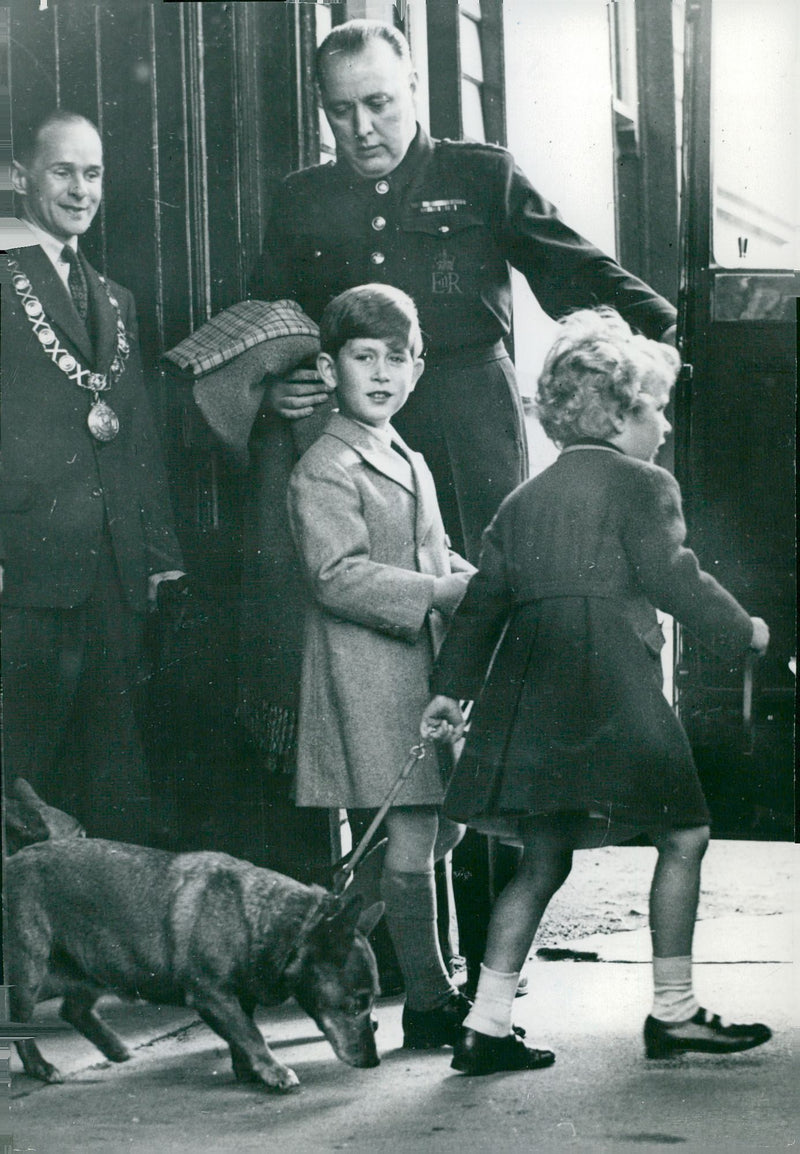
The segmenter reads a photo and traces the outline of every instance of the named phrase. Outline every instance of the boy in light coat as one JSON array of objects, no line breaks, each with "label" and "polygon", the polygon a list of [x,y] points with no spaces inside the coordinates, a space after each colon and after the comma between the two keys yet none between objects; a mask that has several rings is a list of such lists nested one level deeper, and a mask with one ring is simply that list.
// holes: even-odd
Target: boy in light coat
[{"label": "boy in light coat", "polygon": [[[348,289],[329,304],[321,320],[319,371],[328,386],[336,389],[339,407],[320,439],[307,451],[293,471],[288,498],[291,527],[312,592],[313,605],[307,620],[301,697],[296,795],[297,805],[373,809],[381,805],[418,736],[419,717],[428,699],[428,677],[448,619],[460,601],[474,567],[449,549],[430,473],[421,455],[409,449],[390,426],[390,418],[404,405],[423,369],[419,324],[413,303],[402,291],[379,284]],[[442,765],[432,748],[415,768],[385,819],[389,841],[380,885],[387,921],[405,982],[404,1043],[407,1048],[432,1048],[453,1042],[470,1005],[449,981],[437,938],[433,863],[458,842],[463,830],[440,815],[445,785]]]}]

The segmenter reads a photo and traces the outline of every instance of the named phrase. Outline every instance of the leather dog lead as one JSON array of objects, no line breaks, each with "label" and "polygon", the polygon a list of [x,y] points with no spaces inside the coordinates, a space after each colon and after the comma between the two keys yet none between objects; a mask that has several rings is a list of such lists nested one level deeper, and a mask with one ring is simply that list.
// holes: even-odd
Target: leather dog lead
[{"label": "leather dog lead", "polygon": [[332,890],[334,894],[342,894],[352,879],[353,872],[363,858],[370,841],[417,762],[425,757],[428,740],[424,740],[412,746],[407,759],[399,775],[352,854],[334,876]]}]

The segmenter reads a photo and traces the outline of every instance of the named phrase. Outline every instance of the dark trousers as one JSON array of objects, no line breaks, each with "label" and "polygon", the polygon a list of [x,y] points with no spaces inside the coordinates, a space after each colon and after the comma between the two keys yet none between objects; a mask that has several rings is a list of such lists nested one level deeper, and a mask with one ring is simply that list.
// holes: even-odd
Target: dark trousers
[{"label": "dark trousers", "polygon": [[[505,496],[528,477],[528,457],[524,418],[513,365],[502,344],[483,350],[467,350],[450,358],[430,360],[406,406],[392,420],[411,447],[423,453],[434,477],[445,527],[455,550],[478,564],[481,536]],[[520,859],[519,851],[469,830],[453,854],[453,885],[458,925],[460,951],[467,960],[470,982],[475,982],[484,950],[493,900],[512,876]]]},{"label": "dark trousers", "polygon": [[98,568],[97,582],[88,601],[74,608],[2,607],[3,773],[6,782],[17,776],[25,777],[44,800],[74,815],[92,836],[146,843],[149,836],[149,782],[134,709],[133,694],[140,671],[143,615],[132,611],[122,593],[110,547],[107,543]]},{"label": "dark trousers", "polygon": [[482,534],[505,496],[528,477],[528,456],[523,413],[513,365],[502,344],[481,350],[467,350],[459,357],[429,360],[417,386],[402,410],[393,417],[393,423],[412,448],[423,453],[435,480],[440,509],[453,549],[477,565]]}]

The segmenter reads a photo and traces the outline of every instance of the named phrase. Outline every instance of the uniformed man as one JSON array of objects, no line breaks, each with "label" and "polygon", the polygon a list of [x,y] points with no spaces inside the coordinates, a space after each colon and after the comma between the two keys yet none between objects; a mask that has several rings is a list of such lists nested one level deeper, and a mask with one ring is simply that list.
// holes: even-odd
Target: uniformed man
[{"label": "uniformed man", "polygon": [[[376,21],[355,20],[336,27],[317,49],[317,78],[320,98],[337,144],[337,160],[288,175],[274,199],[262,260],[251,284],[251,296],[264,299],[293,298],[317,321],[329,299],[346,288],[372,280],[403,288],[417,303],[426,345],[426,368],[411,399],[394,421],[401,435],[426,458],[435,478],[445,525],[456,550],[477,562],[481,535],[503,498],[527,477],[528,463],[523,416],[513,365],[503,342],[511,330],[511,265],[523,273],[542,308],[554,318],[574,308],[608,302],[647,337],[671,340],[677,313],[671,304],[570,228],[530,183],[507,150],[493,145],[431,140],[417,123],[414,102],[417,81],[406,40],[393,27]],[[461,942],[474,979],[482,952],[488,913],[488,883],[483,839],[470,833],[456,852],[455,878]],[[330,401],[319,381],[275,381],[269,399],[274,412],[292,423]],[[500,856],[492,866],[498,890],[514,864]],[[280,649],[285,654],[293,641],[284,636]]]},{"label": "uniformed man", "polygon": [[[511,322],[510,264],[524,274],[543,309],[554,318],[571,309],[607,302],[650,338],[660,338],[675,326],[674,307],[569,227],[531,185],[507,150],[493,145],[431,140],[416,122],[414,96],[417,82],[405,38],[390,25],[359,19],[336,27],[320,45],[317,60],[319,94],[337,143],[337,163],[315,166],[290,175],[283,183],[273,205],[261,266],[252,284],[251,296],[294,298],[317,321],[327,301],[348,287],[375,280],[403,288],[417,303],[426,342],[426,368],[413,397],[397,420],[400,433],[427,459],[436,480],[443,516],[455,549],[477,561],[481,535],[503,497],[528,475],[523,417],[513,367],[504,344]],[[326,399],[318,386],[282,383],[272,387],[272,406],[287,419],[300,416]]]}]

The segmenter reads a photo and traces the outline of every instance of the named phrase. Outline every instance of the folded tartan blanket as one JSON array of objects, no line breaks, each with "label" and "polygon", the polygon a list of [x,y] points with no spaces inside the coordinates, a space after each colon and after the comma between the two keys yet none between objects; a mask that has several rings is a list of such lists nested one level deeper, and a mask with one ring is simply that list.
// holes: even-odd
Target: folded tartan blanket
[{"label": "folded tartan blanket", "polygon": [[318,326],[302,310],[296,302],[287,299],[270,302],[246,300],[227,308],[201,326],[171,350],[164,354],[165,358],[193,377],[199,377],[227,363],[250,348],[266,342],[278,342],[278,347],[267,355],[278,362],[278,371],[286,371],[286,355],[281,349],[294,350],[297,338],[304,338],[301,348],[306,348],[309,338],[318,338]]},{"label": "folded tartan blanket", "polygon": [[164,354],[164,359],[179,367],[185,375],[194,380],[193,396],[208,425],[242,465],[247,462],[249,436],[263,400],[268,378],[287,375],[306,361],[312,363],[319,349],[318,325],[292,300],[269,302],[247,300],[224,310],[199,328],[173,349]]}]

